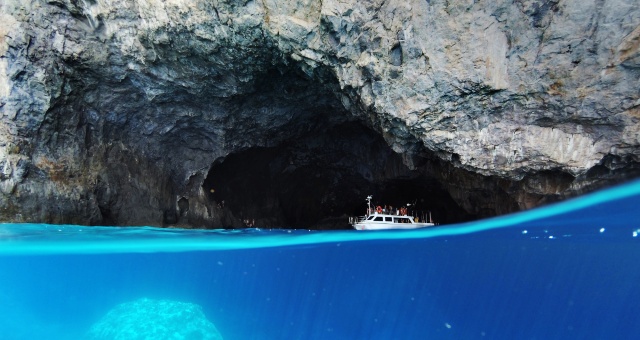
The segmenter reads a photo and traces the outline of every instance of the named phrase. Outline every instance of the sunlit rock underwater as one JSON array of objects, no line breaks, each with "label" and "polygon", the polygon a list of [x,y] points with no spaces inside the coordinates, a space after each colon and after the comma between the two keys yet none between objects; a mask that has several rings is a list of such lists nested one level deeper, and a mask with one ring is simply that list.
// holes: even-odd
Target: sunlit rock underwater
[{"label": "sunlit rock underwater", "polygon": [[85,339],[99,340],[156,339],[195,340],[219,340],[223,339],[213,323],[209,321],[203,313],[200,306],[195,304],[168,300],[156,300],[144,298],[131,302],[123,303],[110,310],[102,319],[92,326]]}]

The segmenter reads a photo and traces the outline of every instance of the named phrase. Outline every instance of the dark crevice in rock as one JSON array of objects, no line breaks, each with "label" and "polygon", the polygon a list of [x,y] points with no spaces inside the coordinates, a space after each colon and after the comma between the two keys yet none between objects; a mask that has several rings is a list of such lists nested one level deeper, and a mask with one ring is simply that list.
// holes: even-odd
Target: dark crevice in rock
[{"label": "dark crevice in rock", "polygon": [[178,201],[177,203],[179,212],[179,216],[185,216],[186,214],[189,210],[189,201],[187,198],[183,197],[181,197]]},{"label": "dark crevice in rock", "polygon": [[392,48],[389,55],[391,64],[395,66],[401,66],[403,62],[403,54],[402,47],[400,43],[396,43]]},{"label": "dark crevice in rock", "polygon": [[640,162],[636,159],[630,156],[626,157],[622,157],[615,155],[608,154],[597,164],[589,169],[586,173],[576,178],[576,185],[572,185],[567,191],[567,196],[574,196],[590,192],[609,185],[620,184],[635,178],[640,178]]}]

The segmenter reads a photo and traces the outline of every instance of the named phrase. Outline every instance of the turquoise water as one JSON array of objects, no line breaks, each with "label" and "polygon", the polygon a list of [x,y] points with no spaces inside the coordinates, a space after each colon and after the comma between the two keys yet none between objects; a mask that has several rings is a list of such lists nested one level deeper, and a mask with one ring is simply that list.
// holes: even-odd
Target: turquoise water
[{"label": "turquoise water", "polygon": [[[81,339],[96,334],[89,331],[97,324],[113,328],[108,338],[130,326],[122,324],[127,320],[154,320],[155,332],[174,327],[166,338],[180,338],[180,328],[197,327],[190,322],[202,315],[226,339],[628,339],[635,339],[640,332],[640,180],[549,207],[473,223],[409,231],[303,231],[275,230],[211,231],[129,227],[114,228],[25,224],[0,224],[0,339]],[[121,312],[127,306],[137,306],[127,313],[165,313],[161,316],[126,314],[115,323],[105,316]],[[194,332],[182,338],[203,338]]]}]

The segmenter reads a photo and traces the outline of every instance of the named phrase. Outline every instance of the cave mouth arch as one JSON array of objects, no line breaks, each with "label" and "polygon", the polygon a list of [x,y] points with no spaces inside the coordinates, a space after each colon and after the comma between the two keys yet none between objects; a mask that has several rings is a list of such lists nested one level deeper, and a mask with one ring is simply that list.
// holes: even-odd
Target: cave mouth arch
[{"label": "cave mouth arch", "polygon": [[402,162],[402,158],[389,147],[381,136],[359,122],[346,122],[302,137],[286,141],[275,147],[252,147],[229,155],[213,163],[202,185],[210,204],[215,204],[225,216],[222,220],[229,224],[222,227],[246,227],[308,229],[349,229],[348,217],[363,215],[366,208],[365,196],[373,194],[375,204],[398,207],[410,203],[415,204],[416,210],[426,213],[430,212],[435,222],[448,223],[464,221],[476,218],[459,206],[437,180],[418,171],[411,170]]}]

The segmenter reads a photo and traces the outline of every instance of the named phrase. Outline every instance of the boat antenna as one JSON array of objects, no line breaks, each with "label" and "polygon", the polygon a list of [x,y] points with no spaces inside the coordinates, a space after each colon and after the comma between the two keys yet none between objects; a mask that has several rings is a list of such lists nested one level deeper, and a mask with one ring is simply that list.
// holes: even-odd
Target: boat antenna
[{"label": "boat antenna", "polygon": [[367,200],[368,208],[368,214],[371,213],[372,209],[371,207],[371,203],[372,195],[368,195],[366,199]]}]

